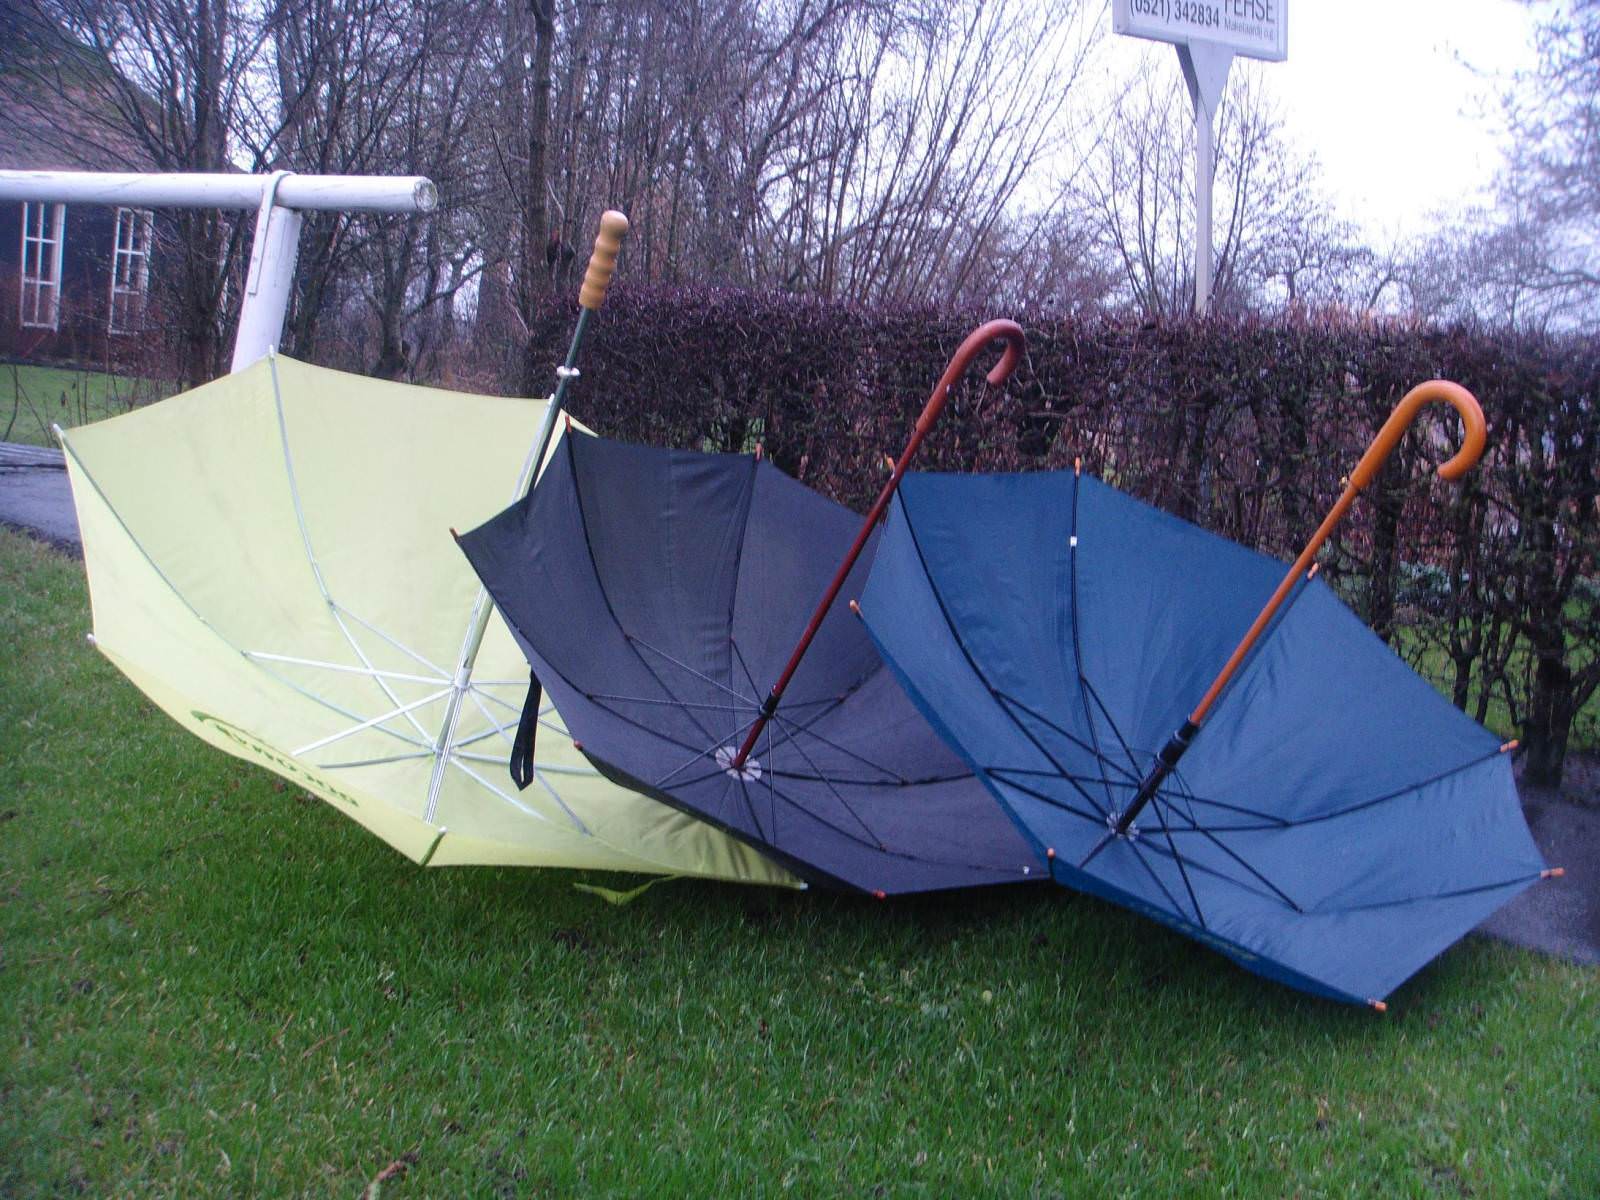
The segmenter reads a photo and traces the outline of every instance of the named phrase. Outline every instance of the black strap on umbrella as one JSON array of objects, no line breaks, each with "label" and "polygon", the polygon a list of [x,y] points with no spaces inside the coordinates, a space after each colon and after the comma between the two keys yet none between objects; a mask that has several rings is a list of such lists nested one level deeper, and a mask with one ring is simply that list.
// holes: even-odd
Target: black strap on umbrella
[{"label": "black strap on umbrella", "polygon": [[542,699],[542,687],[535,673],[530,672],[530,685],[521,714],[508,765],[511,778],[520,790],[524,790],[535,780],[534,751],[539,711]]}]

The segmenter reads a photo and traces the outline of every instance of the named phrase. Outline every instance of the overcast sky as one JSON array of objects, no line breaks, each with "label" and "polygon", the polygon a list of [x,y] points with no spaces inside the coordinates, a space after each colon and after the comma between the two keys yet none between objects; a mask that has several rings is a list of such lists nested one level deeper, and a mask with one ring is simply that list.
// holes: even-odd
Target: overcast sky
[{"label": "overcast sky", "polygon": [[[1282,104],[1287,133],[1321,158],[1325,183],[1345,216],[1360,223],[1373,240],[1428,231],[1437,207],[1454,207],[1491,179],[1500,157],[1494,82],[1485,72],[1508,72],[1534,62],[1531,40],[1535,13],[1514,0],[1288,0],[1288,61],[1260,65],[1261,74]],[[1131,64],[1146,51],[1177,75],[1177,55],[1171,46],[1114,36],[1112,53],[1118,62]]]}]

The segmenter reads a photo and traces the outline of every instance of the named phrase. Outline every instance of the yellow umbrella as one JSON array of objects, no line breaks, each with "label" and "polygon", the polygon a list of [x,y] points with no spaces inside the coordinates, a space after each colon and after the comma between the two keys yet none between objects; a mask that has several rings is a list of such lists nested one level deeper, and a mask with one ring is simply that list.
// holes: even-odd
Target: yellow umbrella
[{"label": "yellow umbrella", "polygon": [[[482,396],[376,381],[271,355],[249,368],[150,407],[62,434],[90,583],[96,646],[153,701],[206,742],[271,770],[324,799],[418,863],[552,866],[679,874],[793,886],[795,879],[751,849],[692,817],[604,780],[575,749],[552,708],[541,713],[533,787],[518,791],[504,768],[529,680],[524,658],[499,617],[477,603],[479,583],[448,532],[480,524],[525,489],[543,417],[561,402]],[[603,298],[604,278],[597,295],[585,289],[585,315]]]}]

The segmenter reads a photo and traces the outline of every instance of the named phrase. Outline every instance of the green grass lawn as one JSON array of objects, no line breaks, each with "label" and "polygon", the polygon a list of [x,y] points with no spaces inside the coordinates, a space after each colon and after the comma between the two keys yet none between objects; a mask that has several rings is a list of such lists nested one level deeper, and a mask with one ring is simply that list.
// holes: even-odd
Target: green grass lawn
[{"label": "green grass lawn", "polygon": [[0,363],[0,440],[53,448],[57,444],[50,428],[53,423],[68,428],[116,415],[171,394],[174,386],[155,381],[74,369]]},{"label": "green grass lawn", "polygon": [[181,733],[86,645],[87,603],[80,564],[3,531],[0,538],[0,1196],[355,1196],[396,1160],[384,1197],[708,1195],[1593,1197],[1600,1194],[1600,974],[1470,938],[1394,995],[1387,1016],[1317,1001],[1257,979],[1143,919],[1051,887],[885,902],[684,882],[662,884],[622,909],[573,890],[573,881],[632,882],[555,872],[415,868],[322,803]]}]

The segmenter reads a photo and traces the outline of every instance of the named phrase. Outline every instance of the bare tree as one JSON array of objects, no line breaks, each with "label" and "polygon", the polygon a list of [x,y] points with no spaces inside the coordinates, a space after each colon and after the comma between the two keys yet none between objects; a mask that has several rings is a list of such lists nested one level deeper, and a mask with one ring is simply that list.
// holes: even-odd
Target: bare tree
[{"label": "bare tree", "polygon": [[[1288,143],[1280,115],[1261,90],[1258,78],[1247,68],[1236,72],[1219,110],[1213,210],[1216,256],[1211,307],[1220,312],[1294,306],[1371,305],[1383,285],[1382,273],[1367,281],[1369,262],[1351,226],[1337,219],[1321,186],[1318,163]],[[1189,312],[1193,295],[1193,115],[1176,71],[1149,58],[1115,102],[1105,132],[1070,190],[1075,204],[1086,214],[1101,252],[1120,268],[1127,300],[1149,317],[1166,318]]]},{"label": "bare tree", "polygon": [[[64,32],[78,47],[69,58],[38,70],[36,104],[79,109],[78,136],[99,140],[109,155],[137,147],[139,161],[167,171],[222,171],[234,166],[235,132],[243,127],[266,24],[258,10],[230,0],[20,0],[37,23]],[[154,259],[168,301],[162,306],[177,316],[180,378],[192,383],[213,377],[220,369],[228,331],[235,317],[228,282],[237,270],[242,243],[239,217],[203,209],[177,211]],[[79,70],[85,59],[111,69]]]},{"label": "bare tree", "polygon": [[1600,0],[1558,0],[1538,23],[1535,38],[1537,64],[1510,79],[1501,98],[1510,150],[1496,179],[1493,202],[1443,222],[1438,232],[1413,246],[1406,275],[1410,307],[1419,316],[1431,319],[1471,319],[1535,329],[1584,327],[1600,318]]}]

